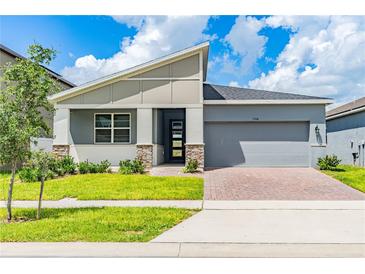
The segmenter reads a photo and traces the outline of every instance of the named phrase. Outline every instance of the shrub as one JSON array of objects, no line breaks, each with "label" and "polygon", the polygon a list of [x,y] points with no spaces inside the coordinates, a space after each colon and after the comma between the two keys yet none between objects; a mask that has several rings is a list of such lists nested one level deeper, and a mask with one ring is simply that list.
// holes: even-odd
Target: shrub
[{"label": "shrub", "polygon": [[21,168],[19,172],[18,173],[19,177],[22,182],[34,182],[38,181],[39,172],[38,171],[36,168],[28,166],[24,166],[26,167]]},{"label": "shrub", "polygon": [[127,174],[143,174],[144,172],[144,166],[141,160],[136,159],[134,160],[126,160],[120,161],[119,166],[120,166],[119,171],[121,173],[126,175]]},{"label": "shrub", "polygon": [[90,162],[88,167],[89,169],[89,173],[98,173],[98,165],[95,163]]},{"label": "shrub", "polygon": [[133,169],[134,173],[136,173],[143,174],[145,170],[145,168],[143,162],[140,160],[136,159],[132,161],[133,165]]},{"label": "shrub", "polygon": [[73,157],[70,156],[66,156],[61,159],[57,161],[58,163],[59,168],[63,170],[64,172],[65,173],[70,174],[74,174],[76,170],[77,166],[75,162],[74,161]]},{"label": "shrub", "polygon": [[183,170],[184,173],[192,173],[197,172],[198,166],[198,161],[195,159],[189,159],[186,165]]},{"label": "shrub", "polygon": [[105,173],[109,171],[110,163],[108,160],[104,160],[99,164],[86,161],[84,162],[80,162],[78,165],[78,169],[80,174],[93,173]]},{"label": "shrub", "polygon": [[132,164],[131,160],[122,160],[124,161],[120,161],[119,166],[120,166],[119,168],[119,172],[123,174],[132,174],[133,172]]},{"label": "shrub", "polygon": [[61,167],[56,164],[51,170],[58,176],[64,176],[66,173],[66,171]]},{"label": "shrub", "polygon": [[78,165],[78,169],[80,174],[84,174],[89,173],[89,162],[85,161],[87,162],[80,162]]},{"label": "shrub", "polygon": [[337,167],[341,161],[342,160],[338,159],[336,155],[331,155],[333,156],[326,155],[326,156],[322,158],[318,158],[318,160],[317,164],[321,170],[336,170],[337,168]]},{"label": "shrub", "polygon": [[109,166],[110,168],[111,163],[107,160],[103,160],[103,162],[102,160],[98,166],[98,173],[105,173],[110,171]]},{"label": "shrub", "polygon": [[49,179],[53,179],[57,177],[57,174],[51,170],[50,169],[47,173],[46,178]]},{"label": "shrub", "polygon": [[55,174],[59,176],[63,176],[66,174],[74,174],[76,171],[77,165],[74,161],[73,157],[69,156],[66,156],[60,159],[54,159],[52,163],[50,163],[50,168]]},{"label": "shrub", "polygon": [[51,179],[55,178],[57,174],[52,170],[56,165],[56,161],[53,155],[54,154],[42,152],[33,152],[30,158],[20,170],[19,173],[19,177],[22,182],[34,182],[39,181],[41,180],[42,170],[42,166],[40,166],[41,153],[43,153],[43,165],[46,165],[48,170],[44,171],[45,175],[45,179]]}]

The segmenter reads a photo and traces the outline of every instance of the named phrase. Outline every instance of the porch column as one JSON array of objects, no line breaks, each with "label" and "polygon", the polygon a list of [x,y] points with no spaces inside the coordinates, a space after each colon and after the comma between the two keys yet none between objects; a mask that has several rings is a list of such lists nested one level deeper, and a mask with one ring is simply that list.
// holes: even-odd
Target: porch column
[{"label": "porch column", "polygon": [[136,152],[137,158],[141,160],[147,169],[149,169],[152,167],[153,159],[153,121],[152,108],[138,108],[137,111],[137,139]]},{"label": "porch column", "polygon": [[186,135],[185,154],[186,162],[190,160],[190,159],[194,159],[198,161],[199,168],[204,168],[204,139],[203,132],[204,128],[203,113],[203,108],[186,108]]},{"label": "porch column", "polygon": [[56,108],[54,116],[53,129],[53,137],[54,135],[53,144],[53,153],[58,157],[63,157],[67,155],[69,155],[69,141],[70,119],[70,109],[62,109]]}]

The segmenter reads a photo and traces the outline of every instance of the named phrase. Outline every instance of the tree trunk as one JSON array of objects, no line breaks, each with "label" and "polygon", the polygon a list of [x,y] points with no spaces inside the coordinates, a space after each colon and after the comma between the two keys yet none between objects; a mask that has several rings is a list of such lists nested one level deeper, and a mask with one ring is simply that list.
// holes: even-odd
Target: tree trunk
[{"label": "tree trunk", "polygon": [[37,214],[37,219],[40,219],[41,207],[41,203],[43,194],[44,184],[44,178],[42,175],[41,179],[40,192],[38,205]]},{"label": "tree trunk", "polygon": [[15,178],[16,168],[16,162],[13,162],[11,168],[11,177],[8,192],[7,209],[7,221],[10,222],[12,218],[12,212],[11,207],[12,199],[13,187]]}]

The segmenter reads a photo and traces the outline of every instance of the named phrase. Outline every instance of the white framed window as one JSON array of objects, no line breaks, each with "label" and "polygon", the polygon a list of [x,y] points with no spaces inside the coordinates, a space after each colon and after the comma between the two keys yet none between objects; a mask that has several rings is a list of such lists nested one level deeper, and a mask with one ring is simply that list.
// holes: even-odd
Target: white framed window
[{"label": "white framed window", "polygon": [[131,117],[130,113],[94,113],[94,143],[131,143]]}]

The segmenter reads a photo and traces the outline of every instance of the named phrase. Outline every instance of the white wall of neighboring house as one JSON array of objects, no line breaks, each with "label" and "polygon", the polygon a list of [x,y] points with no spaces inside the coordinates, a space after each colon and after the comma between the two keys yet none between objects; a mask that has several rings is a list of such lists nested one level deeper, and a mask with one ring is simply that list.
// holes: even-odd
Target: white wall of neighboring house
[{"label": "white wall of neighboring house", "polygon": [[[31,151],[37,151],[42,150],[46,152],[52,152],[53,139],[51,138],[34,138],[32,142],[31,143]],[[33,143],[34,139],[36,142],[36,144]]]}]

